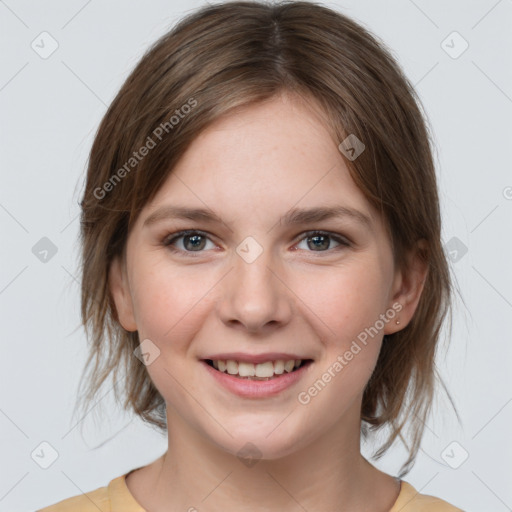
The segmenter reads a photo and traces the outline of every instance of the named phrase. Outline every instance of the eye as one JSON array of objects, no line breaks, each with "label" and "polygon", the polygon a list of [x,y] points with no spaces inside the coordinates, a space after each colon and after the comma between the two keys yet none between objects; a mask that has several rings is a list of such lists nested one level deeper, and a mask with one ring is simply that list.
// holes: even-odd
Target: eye
[{"label": "eye", "polygon": [[[176,233],[165,239],[163,244],[172,250],[178,252],[200,252],[204,249],[208,241],[214,246],[207,234],[196,230],[189,230]],[[177,245],[182,247],[175,247],[177,241]]]},{"label": "eye", "polygon": [[308,248],[312,250],[311,252],[326,252],[331,249],[331,242],[333,241],[339,245],[333,248],[335,249],[345,247],[347,247],[351,244],[345,238],[331,233],[319,231],[311,231],[304,234],[306,235],[301,241],[305,241]]},{"label": "eye", "polygon": [[[185,230],[169,235],[163,240],[162,244],[174,252],[180,253],[186,253],[193,255],[192,253],[199,253],[205,250],[214,248],[215,244],[211,240],[208,234],[204,232],[196,230]],[[308,252],[326,252],[350,246],[350,242],[343,237],[332,233],[320,231],[310,231],[305,233],[299,243],[306,242]],[[333,242],[338,245],[333,248],[331,246]],[[210,243],[211,247],[207,247],[208,243]],[[297,247],[302,250],[300,244]]]}]

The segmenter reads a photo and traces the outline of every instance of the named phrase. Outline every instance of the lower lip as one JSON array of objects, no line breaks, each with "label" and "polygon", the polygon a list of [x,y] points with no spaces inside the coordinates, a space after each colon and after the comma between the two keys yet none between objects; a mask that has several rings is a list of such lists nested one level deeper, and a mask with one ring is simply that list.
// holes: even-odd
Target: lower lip
[{"label": "lower lip", "polygon": [[274,396],[278,394],[282,391],[292,386],[302,378],[306,373],[311,365],[312,361],[309,362],[292,372],[283,374],[268,380],[252,380],[239,378],[217,370],[209,365],[206,361],[200,361],[217,382],[233,393],[245,398],[261,398]]}]

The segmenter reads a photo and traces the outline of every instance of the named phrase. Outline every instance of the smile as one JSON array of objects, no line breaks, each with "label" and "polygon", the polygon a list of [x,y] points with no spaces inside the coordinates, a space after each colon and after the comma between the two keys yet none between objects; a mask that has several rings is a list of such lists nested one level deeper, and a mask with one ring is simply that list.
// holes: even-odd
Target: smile
[{"label": "smile", "polygon": [[283,360],[264,361],[257,364],[233,360],[203,359],[201,363],[208,373],[221,388],[241,397],[246,398],[266,398],[278,395],[285,390],[290,388],[306,375],[313,363],[313,359]]},{"label": "smile", "polygon": [[231,360],[211,360],[209,359],[205,362],[219,371],[242,379],[255,380],[267,380],[275,378],[286,373],[290,373],[312,360],[305,360],[297,359],[268,361],[256,364],[246,362]]}]

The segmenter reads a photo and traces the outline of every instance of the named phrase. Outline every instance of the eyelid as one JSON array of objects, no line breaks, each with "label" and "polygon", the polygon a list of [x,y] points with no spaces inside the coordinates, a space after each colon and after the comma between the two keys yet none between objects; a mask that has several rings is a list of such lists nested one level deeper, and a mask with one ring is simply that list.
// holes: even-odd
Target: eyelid
[{"label": "eyelid", "polygon": [[171,233],[165,236],[163,240],[166,244],[178,239],[184,236],[188,235],[197,234],[209,238],[214,235],[212,235],[209,233],[201,230],[195,229],[185,229],[187,230],[182,230]]},{"label": "eyelid", "polygon": [[[179,231],[166,235],[163,240],[163,245],[176,252],[189,255],[196,256],[207,251],[184,251],[180,249],[176,249],[172,244],[184,236],[197,234],[206,238],[215,243],[212,239],[213,235],[205,231],[197,229],[188,229]],[[315,236],[327,236],[338,243],[343,247],[348,247],[352,245],[352,242],[346,237],[338,233],[322,230],[308,230],[310,231],[301,232],[295,240],[294,245],[308,238]],[[338,248],[337,247],[324,251],[306,251],[311,253],[330,254]]]},{"label": "eyelid", "polygon": [[[297,242],[301,241],[306,238],[320,235],[321,236],[327,236],[336,241],[342,245],[346,245],[347,246],[351,245],[351,241],[345,236],[338,233],[322,230],[309,230],[311,231],[302,232],[299,236],[301,237],[297,239]],[[330,252],[328,251],[317,251],[320,252]],[[318,252],[316,251],[309,251],[312,252]]]}]

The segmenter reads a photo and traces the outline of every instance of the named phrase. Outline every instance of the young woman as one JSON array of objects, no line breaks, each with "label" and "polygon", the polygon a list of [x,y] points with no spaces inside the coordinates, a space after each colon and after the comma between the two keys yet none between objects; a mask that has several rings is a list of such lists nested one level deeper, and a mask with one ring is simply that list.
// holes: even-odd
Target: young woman
[{"label": "young woman", "polygon": [[[92,340],[86,398],[90,400],[111,374],[129,409],[168,434],[168,450],[158,460],[113,479],[107,486],[48,507],[43,511],[250,511],[427,512],[461,510],[440,499],[423,495],[402,479],[414,462],[434,394],[434,356],[441,326],[450,305],[450,276],[441,243],[438,195],[429,134],[415,92],[387,50],[361,26],[337,12],[310,2],[287,2],[274,5],[255,2],[232,2],[203,8],[187,17],[150,49],[127,80],[104,117],[91,150],[81,216],[83,322]],[[380,471],[360,454],[360,438],[387,427],[390,436],[377,455],[384,453],[398,437],[406,443],[405,426],[410,426],[409,456],[397,478]]]}]

